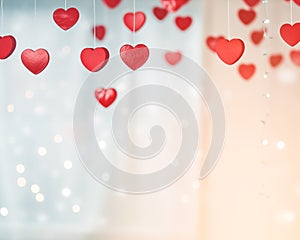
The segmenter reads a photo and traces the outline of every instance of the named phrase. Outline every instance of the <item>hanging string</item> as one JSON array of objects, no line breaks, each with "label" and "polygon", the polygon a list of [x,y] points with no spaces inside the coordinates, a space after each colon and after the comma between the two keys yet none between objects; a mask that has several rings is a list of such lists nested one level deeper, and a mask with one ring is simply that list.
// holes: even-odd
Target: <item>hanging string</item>
[{"label": "hanging string", "polygon": [[136,15],[135,17],[136,11],[136,4],[135,0],[133,0],[133,15],[134,13],[133,17],[134,15],[133,20],[133,44],[135,47],[136,38],[135,40],[136,25]]},{"label": "hanging string", "polygon": [[67,8],[67,0],[64,1],[65,5],[65,11]]},{"label": "hanging string", "polygon": [[290,24],[293,25],[293,0],[290,0]]},{"label": "hanging string", "polygon": [[96,46],[96,28],[95,30],[96,22],[96,4],[95,0],[93,0],[93,19],[94,17],[93,22],[93,34],[94,34],[93,39],[94,49]]},{"label": "hanging string", "polygon": [[35,18],[37,14],[37,5],[36,0],[34,0],[34,14]]},{"label": "hanging string", "polygon": [[1,30],[3,30],[4,23],[3,18],[4,20],[4,9],[3,11],[4,0],[1,0],[0,6],[1,10]]},{"label": "hanging string", "polygon": [[229,40],[230,38],[231,33],[230,24],[230,0],[228,0],[227,3],[227,24],[228,30],[227,28],[228,32],[227,35]]}]

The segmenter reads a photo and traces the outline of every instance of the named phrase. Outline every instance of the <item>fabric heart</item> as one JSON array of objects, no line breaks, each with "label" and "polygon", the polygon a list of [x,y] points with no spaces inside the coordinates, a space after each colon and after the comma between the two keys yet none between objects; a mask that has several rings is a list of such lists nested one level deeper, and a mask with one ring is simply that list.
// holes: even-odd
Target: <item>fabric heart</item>
[{"label": "fabric heart", "polygon": [[239,64],[238,70],[240,74],[245,80],[248,80],[252,77],[255,72],[256,68],[254,64],[241,64],[240,66]]},{"label": "fabric heart", "polygon": [[113,88],[106,89],[104,88],[100,88],[95,90],[95,96],[99,103],[106,108],[108,107],[114,102],[117,97],[117,91]]},{"label": "fabric heart", "polygon": [[283,58],[282,54],[274,54],[270,56],[269,61],[271,66],[275,68],[276,67],[282,62]]},{"label": "fabric heart", "polygon": [[238,61],[240,59],[244,52],[245,47],[244,42],[240,39],[235,38],[235,39],[230,40],[230,41],[226,39],[219,39],[217,42],[215,49],[217,54],[221,60],[225,63],[229,65],[231,65]]},{"label": "fabric heart", "polygon": [[287,23],[285,24],[283,24],[280,29],[280,34],[283,40],[289,45],[293,47],[294,46],[300,41],[300,23],[296,23],[293,25],[291,25]]},{"label": "fabric heart", "polygon": [[93,27],[92,32],[94,35],[95,33],[96,38],[101,41],[102,40],[104,39],[106,33],[106,29],[105,26],[101,25],[100,25]]},{"label": "fabric heart", "polygon": [[180,62],[181,58],[182,60],[182,56],[181,52],[177,51],[178,52],[166,52],[165,57],[166,61],[171,65],[173,66]]},{"label": "fabric heart", "polygon": [[179,10],[182,6],[189,2],[189,0],[161,0],[161,2],[163,6],[167,11],[171,12],[175,12]]},{"label": "fabric heart", "polygon": [[36,75],[42,72],[47,66],[49,62],[50,58],[48,51],[44,49],[39,49],[35,51],[31,49],[27,49],[22,52],[21,57],[22,62],[26,68],[34,74]]},{"label": "fabric heart", "polygon": [[129,29],[134,32],[138,31],[144,24],[146,20],[146,15],[142,12],[136,12],[135,14],[130,12],[131,13],[126,13],[123,18],[124,23],[128,28]]},{"label": "fabric heart", "polygon": [[249,7],[253,7],[260,3],[262,1],[260,0],[244,0],[244,1]]},{"label": "fabric heart", "polygon": [[211,36],[207,37],[206,42],[206,43],[210,50],[211,49],[214,53],[215,51],[216,44],[219,39],[225,39],[223,38],[225,37],[221,36],[216,37]]},{"label": "fabric heart", "polygon": [[4,60],[5,59],[9,57],[14,51],[16,47],[16,41],[14,37],[10,35],[6,36],[0,37],[0,59]]},{"label": "fabric heart", "polygon": [[110,8],[114,8],[118,6],[120,4],[121,0],[103,0],[104,3]]},{"label": "fabric heart", "polygon": [[238,11],[238,15],[241,21],[246,25],[250,24],[256,17],[256,12],[252,9],[249,10],[241,9]]},{"label": "fabric heart", "polygon": [[297,64],[295,65],[300,66],[300,50],[296,51],[298,50],[292,50],[290,53],[290,57],[294,64]]},{"label": "fabric heart", "polygon": [[79,11],[75,8],[70,8],[66,10],[61,8],[58,9],[53,12],[53,18],[56,24],[61,28],[66,31],[67,30],[74,26],[77,22],[79,18]]},{"label": "fabric heart", "polygon": [[162,20],[167,16],[168,12],[166,9],[158,7],[154,7],[153,9],[153,13],[157,19]]},{"label": "fabric heart", "polygon": [[92,72],[96,72],[102,69],[107,63],[109,59],[109,52],[106,48],[102,47],[101,47],[93,49],[94,48],[86,48],[82,50],[80,58],[81,58],[82,63],[88,70]]},{"label": "fabric heart", "polygon": [[143,44],[139,44],[134,47],[130,45],[126,44],[127,45],[122,46],[120,50],[120,55],[122,60],[127,66],[133,70],[135,70],[139,68],[146,63],[147,60],[149,56],[149,50],[147,46]]},{"label": "fabric heart", "polygon": [[264,31],[262,30],[258,30],[260,31],[253,31],[251,34],[251,38],[252,42],[256,45],[260,44],[263,39],[264,35]]},{"label": "fabric heart", "polygon": [[188,16],[186,17],[182,17],[178,16],[180,17],[176,17],[175,21],[177,26],[178,26],[178,28],[182,30],[183,31],[184,31],[189,28],[192,23],[192,18]]}]

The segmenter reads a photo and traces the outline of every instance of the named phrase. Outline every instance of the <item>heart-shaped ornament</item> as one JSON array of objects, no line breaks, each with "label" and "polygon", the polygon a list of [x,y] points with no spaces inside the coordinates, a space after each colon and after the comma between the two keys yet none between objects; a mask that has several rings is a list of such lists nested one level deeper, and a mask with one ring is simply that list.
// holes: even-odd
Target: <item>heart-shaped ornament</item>
[{"label": "heart-shaped ornament", "polygon": [[216,44],[219,39],[225,39],[224,36],[212,37],[214,36],[208,36],[206,40],[206,43],[210,50],[212,50],[214,53],[215,51]]},{"label": "heart-shaped ornament", "polygon": [[256,17],[256,12],[252,9],[247,10],[243,9],[241,9],[238,11],[238,15],[241,21],[246,25],[251,24],[249,23],[253,22]]},{"label": "heart-shaped ornament", "polygon": [[116,8],[121,2],[121,0],[101,0],[110,8]]},{"label": "heart-shaped ornament", "polygon": [[168,12],[166,9],[158,7],[154,7],[153,9],[153,13],[155,17],[159,20],[162,20],[167,16]]},{"label": "heart-shaped ornament", "polygon": [[293,63],[297,65],[298,66],[300,66],[300,50],[292,50],[290,53],[290,57]]},{"label": "heart-shaped ornament", "polygon": [[187,30],[191,25],[192,23],[192,18],[190,16],[184,17],[179,16],[175,18],[175,22],[178,28],[183,31]]},{"label": "heart-shaped ornament", "polygon": [[106,108],[108,107],[116,100],[117,96],[117,91],[113,88],[106,89],[104,88],[100,88],[95,90],[95,96],[97,100],[100,104]]},{"label": "heart-shaped ornament", "polygon": [[122,46],[120,50],[120,55],[122,60],[127,66],[133,70],[136,70],[145,64],[148,59],[149,55],[149,50],[147,46],[143,44],[139,44],[134,47],[130,45],[126,44],[127,45]]},{"label": "heart-shaped ornament", "polygon": [[95,33],[96,38],[101,41],[104,39],[106,33],[106,29],[105,26],[101,25],[100,25],[93,27],[92,32],[94,35]]},{"label": "heart-shaped ornament", "polygon": [[262,1],[260,0],[244,0],[244,1],[249,7],[253,7],[257,5]]},{"label": "heart-shaped ornament", "polygon": [[165,54],[165,58],[168,63],[173,66],[179,63],[182,58],[182,56],[181,52],[177,51],[178,52],[166,52]]},{"label": "heart-shaped ornament", "polygon": [[107,63],[109,59],[109,52],[106,48],[102,47],[101,47],[93,49],[94,48],[87,48],[83,49],[80,56],[82,64],[90,71],[92,72],[96,72],[102,69]]},{"label": "heart-shaped ornament", "polygon": [[283,58],[282,54],[272,54],[271,56],[270,54],[269,61],[271,66],[275,68],[275,67],[279,66],[282,62]]},{"label": "heart-shaped ornament", "polygon": [[292,25],[287,23],[285,24],[283,24],[280,28],[280,34],[283,40],[289,45],[293,47],[294,46],[300,41],[300,23],[296,23]]},{"label": "heart-shaped ornament", "polygon": [[249,80],[254,74],[256,70],[256,66],[253,64],[240,64],[238,68],[238,70],[240,74],[245,80]]},{"label": "heart-shaped ornament", "polygon": [[131,12],[127,13],[126,13],[123,18],[124,23],[127,27],[129,29],[134,32],[137,32],[144,24],[146,20],[146,15],[142,12],[138,12],[134,13]]},{"label": "heart-shaped ornament", "polygon": [[78,20],[80,15],[78,10],[75,8],[70,8],[66,10],[61,8],[58,9],[53,12],[53,18],[56,24],[65,31],[71,28],[76,24]]},{"label": "heart-shaped ornament", "polygon": [[174,12],[178,11],[181,7],[189,2],[189,0],[161,0],[162,5],[166,10],[170,12]]},{"label": "heart-shaped ornament", "polygon": [[48,51],[44,49],[40,49],[33,51],[35,50],[29,49],[27,49],[22,52],[21,57],[22,62],[27,69],[31,72],[36,75],[42,72],[47,66],[49,62],[50,58]]},{"label": "heart-shaped ornament", "polygon": [[251,34],[251,38],[252,42],[256,45],[260,44],[264,37],[264,32],[263,30],[259,30],[257,31],[253,31]]},{"label": "heart-shaped ornament", "polygon": [[244,52],[245,47],[244,42],[240,39],[236,38],[231,40],[224,39],[220,39],[217,41],[215,49],[217,54],[221,60],[225,63],[229,65],[231,65],[235,63],[240,59]]},{"label": "heart-shaped ornament", "polygon": [[14,51],[16,47],[16,41],[14,37],[10,35],[6,36],[0,37],[0,59],[4,60],[5,59],[9,57]]}]

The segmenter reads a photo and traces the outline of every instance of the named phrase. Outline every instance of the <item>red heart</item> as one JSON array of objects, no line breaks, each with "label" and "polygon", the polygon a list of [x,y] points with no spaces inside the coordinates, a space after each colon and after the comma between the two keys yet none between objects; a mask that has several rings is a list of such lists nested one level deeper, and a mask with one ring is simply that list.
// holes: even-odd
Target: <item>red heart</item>
[{"label": "red heart", "polygon": [[1,60],[8,58],[14,51],[16,47],[16,41],[14,37],[10,35],[7,36],[1,37],[0,38],[0,59],[3,59]]},{"label": "red heart", "polygon": [[216,37],[211,36],[207,37],[206,42],[207,46],[214,52],[215,52],[215,48],[216,44],[219,39],[225,39],[223,38],[225,37],[221,36]]},{"label": "red heart", "polygon": [[264,30],[261,30],[257,31],[253,31],[251,34],[251,38],[252,42],[256,45],[260,44],[263,39],[264,35]]},{"label": "red heart", "polygon": [[254,64],[240,64],[238,68],[238,70],[241,76],[246,80],[250,79],[253,75],[255,72],[256,68]]},{"label": "red heart", "polygon": [[153,13],[156,17],[157,19],[162,20],[167,16],[168,12],[166,9],[158,7],[154,7],[153,9]]},{"label": "red heart", "polygon": [[283,58],[282,54],[274,54],[270,56],[269,61],[271,65],[271,66],[275,68],[276,67],[282,62]]},{"label": "red heart", "polygon": [[179,26],[177,27],[183,31],[190,27],[190,26],[192,23],[192,18],[188,16],[186,17],[182,17],[178,16],[180,17],[176,17],[175,21],[177,26]]},{"label": "red heart", "polygon": [[143,44],[139,44],[134,47],[130,45],[126,44],[127,45],[122,46],[120,50],[120,54],[121,58],[126,65],[133,70],[135,70],[139,68],[143,65],[144,65],[147,60],[149,56],[149,50],[147,46]]},{"label": "red heart", "polygon": [[161,2],[163,6],[166,10],[170,12],[174,12],[178,10],[184,5],[190,1],[188,0],[161,0]]},{"label": "red heart", "polygon": [[[300,0],[294,0],[295,3],[300,6]],[[284,0],[288,2],[291,0]]]},{"label": "red heart", "polygon": [[81,58],[82,63],[88,70],[92,72],[96,72],[100,70],[107,64],[109,57],[109,52],[106,48],[102,47],[101,47],[93,49],[94,48],[86,48],[82,50],[80,58]]},{"label": "red heart", "polygon": [[290,57],[293,62],[298,66],[300,66],[300,50],[296,51],[298,50],[292,50],[290,53]]},{"label": "red heart", "polygon": [[260,0],[244,0],[245,3],[250,7],[252,7],[256,5],[262,1]]},{"label": "red heart", "polygon": [[66,31],[67,30],[74,26],[77,22],[79,18],[79,11],[75,8],[70,8],[66,10],[61,8],[58,9],[53,12],[53,18],[56,24],[61,28]]},{"label": "red heart", "polygon": [[217,54],[221,60],[225,63],[229,65],[231,65],[238,61],[241,57],[243,54],[245,47],[244,42],[240,39],[233,39],[229,41],[230,40],[224,39],[219,39],[217,42],[215,49]]},{"label": "red heart", "polygon": [[106,29],[105,26],[101,25],[100,25],[93,27],[92,32],[94,34],[95,34],[97,39],[101,41],[102,40],[103,40],[106,33]]},{"label": "red heart", "polygon": [[110,8],[114,8],[118,6],[120,4],[121,0],[103,0],[104,3]]},{"label": "red heart", "polygon": [[95,90],[95,96],[99,103],[106,108],[108,107],[114,102],[117,97],[117,91],[113,88],[106,89],[104,88],[100,88]]},{"label": "red heart", "polygon": [[246,25],[250,24],[256,17],[256,12],[252,9],[247,10],[243,9],[241,9],[238,11],[238,15],[241,21]]},{"label": "red heart", "polygon": [[180,62],[180,61],[182,58],[182,54],[178,51],[176,52],[166,52],[165,57],[166,61],[171,65],[175,65]]},{"label": "red heart", "polygon": [[49,62],[50,58],[48,51],[44,49],[39,49],[35,51],[30,49],[27,49],[23,51],[21,55],[21,59],[25,67],[34,74],[36,75],[42,72],[47,66]]},{"label": "red heart", "polygon": [[[136,12],[135,14],[130,12],[131,13],[126,13],[123,18],[123,20],[125,24],[131,31],[135,32],[139,30],[144,24],[146,20],[146,15],[142,12]],[[135,27],[134,25],[135,22]]]},{"label": "red heart", "polygon": [[291,25],[287,23],[285,24],[283,24],[280,29],[280,34],[282,38],[287,44],[291,46],[295,46],[300,40],[300,23],[296,23],[293,25]]}]

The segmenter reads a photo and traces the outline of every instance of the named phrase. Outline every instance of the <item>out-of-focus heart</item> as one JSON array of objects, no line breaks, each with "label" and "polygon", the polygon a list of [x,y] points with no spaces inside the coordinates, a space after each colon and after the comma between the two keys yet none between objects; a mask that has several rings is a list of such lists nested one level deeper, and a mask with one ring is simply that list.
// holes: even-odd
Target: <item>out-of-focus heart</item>
[{"label": "out-of-focus heart", "polygon": [[127,45],[123,45],[120,50],[120,56],[122,60],[127,66],[133,70],[136,70],[145,64],[148,59],[149,55],[149,50],[147,46],[143,44],[139,44],[134,47],[130,45],[126,44]]},{"label": "out-of-focus heart", "polygon": [[161,0],[161,2],[163,6],[166,10],[170,12],[174,12],[178,11],[181,7],[189,2],[189,0]]},{"label": "out-of-focus heart", "polygon": [[249,7],[253,7],[260,3],[262,1],[260,0],[244,0],[244,1]]},{"label": "out-of-focus heart", "polygon": [[254,75],[256,68],[254,64],[240,64],[238,68],[238,70],[241,76],[246,80],[248,80]]},{"label": "out-of-focus heart", "polygon": [[106,89],[104,88],[100,88],[95,90],[95,96],[99,103],[106,108],[108,107],[116,100],[117,96],[117,91],[113,88]]},{"label": "out-of-focus heart", "polygon": [[162,20],[167,16],[168,12],[166,9],[158,7],[154,7],[153,9],[153,13],[156,17],[157,19]]},{"label": "out-of-focus heart", "polygon": [[101,41],[102,40],[104,39],[106,33],[106,29],[105,26],[101,25],[100,25],[93,27],[92,32],[94,35],[95,33],[96,38]]},{"label": "out-of-focus heart", "polygon": [[126,13],[123,18],[124,23],[127,27],[129,29],[134,32],[137,32],[144,24],[146,20],[146,15],[142,12],[138,12],[134,13],[130,12],[131,13]]},{"label": "out-of-focus heart", "polygon": [[177,51],[178,52],[166,52],[165,54],[165,58],[168,63],[173,66],[180,62],[181,58],[182,60],[182,56],[181,52]]},{"label": "out-of-focus heart", "polygon": [[235,63],[240,59],[244,52],[245,47],[244,42],[240,39],[235,38],[235,39],[230,40],[224,39],[219,39],[217,42],[215,49],[217,54],[221,60],[225,63],[229,65],[231,65]]},{"label": "out-of-focus heart", "polygon": [[283,59],[283,58],[282,54],[274,54],[270,55],[269,61],[271,66],[275,68],[276,67],[280,65]]},{"label": "out-of-focus heart", "polygon": [[247,10],[243,9],[241,9],[238,11],[238,15],[241,21],[246,25],[250,24],[256,17],[256,12],[252,9]]},{"label": "out-of-focus heart", "polygon": [[263,39],[264,35],[264,30],[261,30],[257,31],[253,31],[251,34],[251,38],[252,42],[256,45],[260,44]]},{"label": "out-of-focus heart", "polygon": [[290,57],[293,63],[297,65],[298,66],[300,66],[300,50],[292,50],[290,53]]},{"label": "out-of-focus heart", "polygon": [[192,23],[192,18],[190,16],[184,17],[179,17],[181,16],[177,17],[176,16],[175,22],[179,29],[183,31],[187,30],[191,25]]},{"label": "out-of-focus heart", "polygon": [[110,8],[114,8],[118,6],[120,4],[121,0],[101,0]]},{"label": "out-of-focus heart", "polygon": [[215,51],[216,44],[219,39],[225,39],[224,36],[212,37],[214,36],[208,36],[206,40],[206,43],[210,50],[211,49],[214,53]]}]

